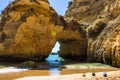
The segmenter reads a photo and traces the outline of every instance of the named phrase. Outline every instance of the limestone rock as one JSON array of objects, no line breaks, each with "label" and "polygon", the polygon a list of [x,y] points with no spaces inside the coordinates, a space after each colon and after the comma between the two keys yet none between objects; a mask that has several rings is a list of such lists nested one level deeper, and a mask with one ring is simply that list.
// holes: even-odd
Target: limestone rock
[{"label": "limestone rock", "polygon": [[72,58],[85,59],[86,59],[86,49],[87,41],[85,32],[82,29],[78,22],[74,20],[67,20],[65,21],[63,17],[59,17],[52,7],[51,9],[48,1],[46,0],[15,0],[15,1],[8,5],[8,6],[2,13],[2,17],[0,25],[0,60],[8,60],[6,59],[17,61],[43,60],[51,53],[52,48],[53,48],[56,41],[59,41],[61,45],[60,52],[61,56],[67,57],[65,56],[71,56]]},{"label": "limestone rock", "polygon": [[114,66],[120,67],[120,51],[119,53],[120,46],[119,48],[120,42],[120,8],[120,0],[72,0],[69,4],[68,9],[65,16],[66,18],[70,18],[76,20],[81,24],[83,24],[82,28],[86,31],[87,39],[88,39],[87,54],[87,59],[88,61],[103,62],[107,64],[110,64]]},{"label": "limestone rock", "polygon": [[0,25],[0,57],[4,58],[9,57],[9,60],[17,60],[21,61],[28,60],[42,60],[47,56],[49,55],[56,41],[56,31],[60,29],[62,29],[62,23],[57,14],[50,6],[48,1],[46,0],[16,0],[7,6],[7,7],[2,13],[2,17]]},{"label": "limestone rock", "polygon": [[84,61],[86,60],[86,55],[87,41],[86,34],[83,29],[82,29],[80,24],[75,20],[68,20],[68,19],[65,21],[63,22],[66,22],[66,26],[65,24],[62,36],[63,37],[65,38],[58,38],[60,39],[59,41],[61,45],[60,47],[60,51],[59,52],[61,56],[67,58],[76,60],[75,59],[77,60]]},{"label": "limestone rock", "polygon": [[90,23],[93,22],[98,18],[106,18],[113,19],[115,18],[120,14],[119,9],[119,0],[75,0],[71,1],[68,7],[68,11],[67,9],[65,17],[73,18],[78,20],[81,21],[81,20],[89,23],[90,21]]},{"label": "limestone rock", "polygon": [[8,5],[8,7],[2,12],[0,24],[0,61],[1,59],[5,59],[14,60],[18,60],[22,61],[27,60],[42,60],[47,56],[49,55],[56,41],[59,41],[61,45],[60,50],[59,52],[61,56],[69,58],[76,59],[85,60],[87,56],[87,61],[101,62],[115,66],[120,67],[120,0],[72,0],[69,4],[68,9],[64,18],[63,17],[59,17],[55,11],[51,8],[48,1],[46,0],[15,0],[15,1]]}]

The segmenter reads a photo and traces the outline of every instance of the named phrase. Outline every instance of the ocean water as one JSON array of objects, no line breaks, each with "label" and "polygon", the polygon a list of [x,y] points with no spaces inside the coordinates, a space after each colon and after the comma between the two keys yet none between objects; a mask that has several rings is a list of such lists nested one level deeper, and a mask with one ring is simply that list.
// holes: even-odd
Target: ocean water
[{"label": "ocean water", "polygon": [[49,71],[49,75],[51,76],[55,76],[60,75],[60,68],[50,68]]}]

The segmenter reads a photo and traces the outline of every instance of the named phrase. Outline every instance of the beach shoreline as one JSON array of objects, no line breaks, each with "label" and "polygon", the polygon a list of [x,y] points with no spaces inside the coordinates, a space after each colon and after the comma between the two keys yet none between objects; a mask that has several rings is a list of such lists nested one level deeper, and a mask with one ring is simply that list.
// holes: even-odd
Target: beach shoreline
[{"label": "beach shoreline", "polygon": [[[107,72],[108,74],[108,78],[110,75],[114,75],[111,77],[116,77],[116,76],[120,78],[120,75],[116,74],[117,73],[119,73],[120,74],[120,69],[118,68],[105,68],[101,69],[80,69],[82,70],[78,69],[64,69],[60,70],[60,75],[54,76],[50,76],[49,70],[30,70],[22,72],[14,73],[12,73],[0,74],[0,80],[13,80],[17,79],[20,80],[18,79],[24,80],[23,77],[31,78],[31,79],[34,78],[38,78],[38,79],[39,80],[49,80],[54,79],[51,77],[58,78],[53,80],[78,80],[78,79],[72,79],[73,78],[71,77],[79,78],[81,80],[81,79],[80,78],[83,78],[82,80],[85,80],[83,79],[90,78],[100,78],[98,77],[103,78],[102,75],[103,77],[103,72]],[[96,72],[96,77],[90,77],[92,73],[92,72]],[[86,73],[86,77],[82,77],[83,72],[84,73]],[[33,79],[33,80],[37,80],[37,79]],[[72,78],[70,79],[69,79],[67,78]],[[30,79],[26,79],[29,80],[30,80]],[[97,79],[93,79],[95,80]],[[44,79],[41,79],[42,78]],[[50,79],[47,79],[48,78]],[[66,79],[63,79],[64,78]]]}]

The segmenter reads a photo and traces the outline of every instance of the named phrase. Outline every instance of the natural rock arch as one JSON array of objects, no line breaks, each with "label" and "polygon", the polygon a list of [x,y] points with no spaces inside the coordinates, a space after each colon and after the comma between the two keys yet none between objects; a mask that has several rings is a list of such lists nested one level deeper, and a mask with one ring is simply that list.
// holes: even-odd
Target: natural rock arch
[{"label": "natural rock arch", "polygon": [[[47,0],[38,0],[37,2],[32,0],[15,0],[15,1],[8,5],[6,9],[2,12],[2,19],[0,25],[0,30],[1,28],[0,35],[0,40],[2,40],[0,44],[0,59],[7,60],[9,56],[9,62],[10,60],[14,61],[35,60],[44,60],[50,53],[56,41],[59,41],[62,46],[61,47],[60,54],[63,56],[67,56],[71,55],[71,57],[75,55],[75,59],[76,57],[80,58],[85,57],[86,41],[85,33],[77,22],[78,21],[71,20],[70,22],[66,22],[63,18],[58,16],[56,12],[51,8]],[[5,34],[4,39],[2,39],[3,33]],[[76,43],[78,45],[75,47]],[[81,45],[82,45],[82,47],[78,46]]]}]

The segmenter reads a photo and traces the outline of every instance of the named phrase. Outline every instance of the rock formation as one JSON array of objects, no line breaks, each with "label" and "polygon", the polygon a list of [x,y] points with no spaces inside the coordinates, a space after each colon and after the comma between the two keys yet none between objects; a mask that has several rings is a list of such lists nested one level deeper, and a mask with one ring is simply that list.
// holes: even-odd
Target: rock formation
[{"label": "rock formation", "polygon": [[56,41],[56,31],[60,29],[62,29],[62,23],[57,14],[50,6],[48,1],[46,0],[16,0],[7,6],[7,7],[2,13],[2,19],[0,25],[0,56],[5,58],[9,56],[9,58],[12,58],[16,60],[43,60],[51,51]]},{"label": "rock formation", "polygon": [[[86,52],[87,44],[87,40],[86,36],[85,31],[82,30],[84,29],[82,29],[80,24],[75,20],[71,19],[73,20],[67,19],[65,19],[64,23],[66,23],[66,25],[64,25],[64,28],[62,38],[59,38],[59,41],[61,45],[60,47],[60,51],[59,52],[61,56],[67,58],[72,59],[76,60],[74,59],[84,61],[86,60]],[[59,36],[61,36],[60,34],[62,33],[59,33]]]},{"label": "rock formation", "polygon": [[115,66],[120,67],[120,0],[73,0],[70,2],[64,18],[60,16],[58,16],[56,12],[49,6],[49,2],[46,0],[16,0],[13,2],[2,12],[0,24],[0,60],[3,59],[7,59],[9,56],[9,59],[14,60],[42,60],[47,56],[49,55],[56,41],[59,41],[61,45],[60,50],[59,52],[61,56],[74,59],[85,60],[86,60],[87,57],[87,61],[101,62]]},{"label": "rock formation", "polygon": [[68,11],[67,9],[65,17],[68,17],[78,21],[79,23],[83,25],[82,27],[86,33],[88,39],[87,56],[88,61],[104,62],[104,63],[113,65],[114,66],[120,67],[120,33],[120,0],[74,0],[69,3]]},{"label": "rock formation", "polygon": [[[79,58],[86,55],[85,48],[87,43],[85,42],[86,40],[85,34],[84,32],[77,22],[78,21],[72,21],[68,22],[63,19],[63,17],[59,17],[55,11],[50,7],[48,0],[15,0],[7,6],[7,7],[2,13],[2,17],[0,25],[0,60],[12,60],[16,61],[35,60],[42,60],[50,54],[53,47],[56,41],[59,41],[61,44],[61,48],[60,52],[61,56],[68,55],[74,56],[75,59],[76,57],[77,56],[81,56],[77,58]],[[79,45],[83,45],[84,46],[79,46]]]}]

